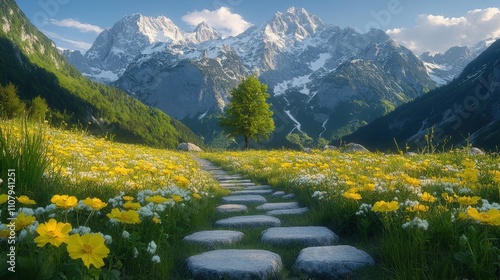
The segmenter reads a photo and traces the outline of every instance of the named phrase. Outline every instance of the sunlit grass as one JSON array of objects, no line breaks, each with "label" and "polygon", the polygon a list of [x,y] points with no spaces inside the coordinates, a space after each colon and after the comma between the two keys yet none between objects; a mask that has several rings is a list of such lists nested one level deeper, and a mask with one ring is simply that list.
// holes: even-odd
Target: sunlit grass
[{"label": "sunlit grass", "polygon": [[402,279],[497,279],[500,275],[500,242],[497,238],[500,234],[500,160],[496,155],[470,156],[461,149],[445,153],[410,156],[367,153],[348,154],[337,151],[316,151],[311,154],[291,151],[254,151],[205,154],[205,157],[232,170],[243,173],[250,177],[296,194],[301,202],[312,207],[311,215],[313,222],[330,227],[346,242],[362,246],[376,258],[379,265],[383,267],[383,277]]},{"label": "sunlit grass", "polygon": [[[2,173],[2,194],[7,194],[8,175],[6,170],[15,170],[16,178],[30,178],[17,181],[12,197],[16,202],[17,219],[15,229],[15,243],[9,243],[10,234],[8,204],[9,197],[1,196],[0,245],[4,253],[14,244],[16,253],[16,273],[9,272],[6,253],[0,256],[0,277],[9,277],[15,279],[84,279],[95,277],[110,279],[130,278],[139,279],[156,279],[165,277],[179,270],[179,250],[182,237],[193,228],[204,223],[223,192],[218,188],[215,180],[206,172],[201,170],[190,154],[135,145],[121,144],[93,137],[81,131],[65,131],[52,128],[44,124],[35,124],[18,121],[3,121],[0,125],[0,152],[3,156],[0,161]],[[83,241],[97,233],[104,237],[105,249],[97,238],[92,237],[85,249],[90,257],[102,258],[103,264],[95,259],[86,259],[87,254],[75,253],[75,243],[80,240],[75,234],[80,234]],[[59,236],[59,231],[54,231],[56,223],[67,224],[71,227],[70,239],[60,238],[60,243],[40,242]]]}]

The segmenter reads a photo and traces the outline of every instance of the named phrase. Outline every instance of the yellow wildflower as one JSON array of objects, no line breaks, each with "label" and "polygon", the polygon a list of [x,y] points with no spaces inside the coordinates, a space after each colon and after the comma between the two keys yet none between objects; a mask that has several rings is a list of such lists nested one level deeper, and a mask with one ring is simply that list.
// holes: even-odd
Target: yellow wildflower
[{"label": "yellow wildflower", "polygon": [[127,202],[123,204],[123,208],[130,210],[139,210],[141,207],[140,203],[134,203],[131,201],[127,201]]},{"label": "yellow wildflower", "polygon": [[20,213],[17,217],[15,221],[15,231],[18,231],[34,223],[36,219],[35,217],[30,215],[28,216],[27,217],[24,213]]},{"label": "yellow wildflower", "polygon": [[356,200],[361,200],[362,198],[362,197],[359,193],[353,192],[345,192],[341,195],[345,198]]},{"label": "yellow wildflower", "polygon": [[181,196],[177,195],[173,195],[171,196],[174,201],[174,202],[179,203],[177,202],[182,202],[183,200],[183,198]]},{"label": "yellow wildflower", "polygon": [[10,197],[6,194],[1,194],[0,197],[0,204],[3,204],[7,202],[8,201],[8,197]]},{"label": "yellow wildflower", "polygon": [[427,212],[429,210],[429,206],[423,205],[418,203],[410,207],[407,207],[406,210],[410,212]]},{"label": "yellow wildflower", "polygon": [[75,196],[61,195],[55,195],[51,198],[51,202],[55,204],[58,208],[69,209],[74,207],[77,206],[78,202],[77,198]]},{"label": "yellow wildflower", "polygon": [[197,193],[194,193],[192,194],[193,198],[200,200],[201,199],[202,199],[201,195]]},{"label": "yellow wildflower", "polygon": [[21,196],[16,198],[19,203],[27,205],[32,205],[36,204],[36,202],[28,197],[29,196],[23,195]]},{"label": "yellow wildflower", "polygon": [[457,200],[460,204],[465,205],[475,205],[480,199],[481,201],[481,197],[475,196],[472,197],[468,196],[464,196],[462,197],[458,197]]},{"label": "yellow wildflower", "polygon": [[427,192],[425,192],[420,196],[422,197],[420,197],[422,201],[431,202],[431,203],[435,201],[436,199],[437,198],[433,196]]},{"label": "yellow wildflower", "polygon": [[147,202],[152,202],[156,204],[160,204],[166,202],[167,202],[170,200],[166,198],[159,195],[154,195],[156,196],[148,197],[145,199]]},{"label": "yellow wildflower", "polygon": [[500,226],[500,210],[496,209],[491,209],[487,212],[480,212],[475,208],[469,208],[467,212],[468,215],[475,220],[482,222],[482,223],[494,226]]},{"label": "yellow wildflower", "polygon": [[111,212],[107,214],[107,217],[113,220],[124,223],[131,224],[137,224],[141,222],[138,212],[133,210],[123,211],[117,208],[113,208]]},{"label": "yellow wildflower", "polygon": [[176,184],[177,185],[181,187],[185,188],[189,186],[190,182],[188,179],[183,176],[179,176],[175,175],[177,176],[173,176],[173,179]]},{"label": "yellow wildflower", "polygon": [[87,198],[84,200],[82,200],[82,203],[88,206],[94,210],[97,211],[107,206],[107,203],[105,203],[101,200],[98,198]]},{"label": "yellow wildflower", "polygon": [[130,196],[123,196],[122,199],[126,201],[133,201],[134,199],[134,197]]},{"label": "yellow wildflower", "polygon": [[375,212],[390,212],[395,211],[399,209],[399,205],[397,201],[386,202],[384,201],[377,201],[373,206],[371,210]]},{"label": "yellow wildflower", "polygon": [[72,229],[71,224],[67,223],[62,223],[58,222],[54,219],[51,219],[47,222],[39,225],[36,230],[39,235],[34,240],[38,247],[42,247],[46,244],[49,243],[54,246],[59,247],[63,243],[67,243],[69,237],[69,233]]},{"label": "yellow wildflower", "polygon": [[69,256],[73,259],[81,259],[86,267],[89,268],[91,264],[97,268],[104,266],[104,262],[103,259],[107,257],[110,251],[104,244],[105,240],[100,234],[85,234],[81,236],[79,234],[75,234],[69,237],[67,249]]}]

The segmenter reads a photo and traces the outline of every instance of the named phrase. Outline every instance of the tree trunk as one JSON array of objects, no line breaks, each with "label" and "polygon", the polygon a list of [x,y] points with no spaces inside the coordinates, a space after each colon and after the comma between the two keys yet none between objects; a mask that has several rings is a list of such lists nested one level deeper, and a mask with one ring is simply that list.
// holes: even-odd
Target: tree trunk
[{"label": "tree trunk", "polygon": [[248,150],[249,146],[249,140],[248,136],[244,136],[245,140],[245,149]]}]

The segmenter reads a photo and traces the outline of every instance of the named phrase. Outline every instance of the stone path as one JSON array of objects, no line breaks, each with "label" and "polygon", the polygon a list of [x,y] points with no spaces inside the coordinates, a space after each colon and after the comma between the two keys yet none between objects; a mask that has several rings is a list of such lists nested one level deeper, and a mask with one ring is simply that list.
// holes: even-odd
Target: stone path
[{"label": "stone path", "polygon": [[316,277],[328,279],[348,278],[356,269],[375,264],[373,258],[363,251],[347,245],[339,245],[339,237],[328,228],[315,226],[282,226],[280,218],[293,215],[303,215],[308,212],[308,207],[300,207],[298,202],[292,201],[296,196],[292,193],[288,194],[281,190],[277,190],[267,185],[258,185],[238,174],[229,174],[216,165],[206,160],[196,159],[201,167],[212,174],[218,181],[221,187],[231,190],[231,195],[221,198],[221,205],[216,208],[216,213],[222,217],[214,223],[214,230],[196,232],[183,238],[185,242],[205,245],[208,251],[200,254],[189,257],[186,261],[188,270],[195,279],[273,279],[277,277],[283,268],[282,259],[278,254],[265,250],[249,249],[216,249],[222,247],[234,246],[244,240],[245,232],[262,229],[259,242],[264,245],[281,246],[299,246],[303,247],[295,262],[295,269],[308,277]]}]

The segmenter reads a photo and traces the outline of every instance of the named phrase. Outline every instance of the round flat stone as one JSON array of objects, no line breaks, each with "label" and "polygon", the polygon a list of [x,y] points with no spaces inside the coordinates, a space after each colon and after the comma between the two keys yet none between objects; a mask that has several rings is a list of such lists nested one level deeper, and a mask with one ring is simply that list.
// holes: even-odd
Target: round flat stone
[{"label": "round flat stone", "polygon": [[264,215],[252,215],[250,216],[240,216],[232,217],[216,221],[214,225],[221,227],[239,228],[246,227],[260,227],[269,226],[273,227],[280,226],[281,222],[278,218]]},{"label": "round flat stone", "polygon": [[189,243],[197,243],[202,244],[209,247],[213,247],[218,245],[227,244],[233,244],[239,241],[243,238],[244,234],[241,232],[225,230],[214,230],[210,231],[203,231],[194,233],[183,238],[183,240]]},{"label": "round flat stone", "polygon": [[235,195],[264,195],[271,194],[272,192],[272,190],[242,190],[238,191],[234,191],[230,194]]},{"label": "round flat stone", "polygon": [[275,210],[269,211],[265,214],[268,215],[272,216],[291,215],[302,215],[308,212],[310,210],[306,207],[303,208],[289,209]]},{"label": "round flat stone", "polygon": [[258,210],[263,210],[268,211],[275,210],[292,209],[299,208],[298,206],[298,202],[287,202],[285,203],[265,203],[255,208]]},{"label": "round flat stone", "polygon": [[245,190],[265,190],[272,189],[272,187],[268,185],[258,185],[254,186],[250,186],[245,188]]},{"label": "round flat stone", "polygon": [[227,196],[222,198],[222,202],[226,204],[242,204],[246,205],[251,204],[259,204],[266,203],[267,201],[263,196],[259,195],[236,195],[234,196]]},{"label": "round flat stone", "polygon": [[220,181],[219,186],[223,187],[234,186],[246,187],[250,186],[254,186],[256,184],[249,182],[251,183],[229,183],[221,182]]},{"label": "round flat stone", "polygon": [[262,232],[261,238],[263,243],[275,245],[282,244],[302,244],[308,246],[322,246],[331,245],[339,241],[339,237],[326,227],[308,226],[306,227],[280,227],[270,228]]},{"label": "round flat stone", "polygon": [[296,266],[299,271],[311,277],[325,278],[330,279],[345,278],[356,270],[363,267],[373,265],[375,263],[373,258],[365,252],[351,246],[345,245],[341,245],[339,246],[311,247],[303,249],[300,253],[296,261]]},{"label": "round flat stone", "polygon": [[282,268],[282,262],[280,256],[274,253],[262,250],[236,250],[220,250],[212,251],[193,256],[187,259],[187,267],[195,279],[228,279],[233,280],[268,279],[275,279],[277,274]]},{"label": "round flat stone", "polygon": [[236,179],[220,180],[220,179],[218,180],[222,183],[250,183],[253,182],[249,179]]},{"label": "round flat stone", "polygon": [[219,213],[229,213],[246,212],[248,211],[248,207],[244,205],[236,204],[224,204],[226,205],[221,205],[216,208],[215,211]]},{"label": "round flat stone", "polygon": [[271,195],[274,197],[280,197],[285,196],[285,192],[283,191],[277,191]]},{"label": "round flat stone", "polygon": [[218,180],[223,180],[221,181],[228,180],[233,180],[242,179],[243,177],[243,176],[238,174],[235,174],[231,175],[219,175],[213,176]]},{"label": "round flat stone", "polygon": [[291,193],[292,194],[288,194],[282,197],[284,199],[290,200],[291,199],[295,198],[295,194]]}]

